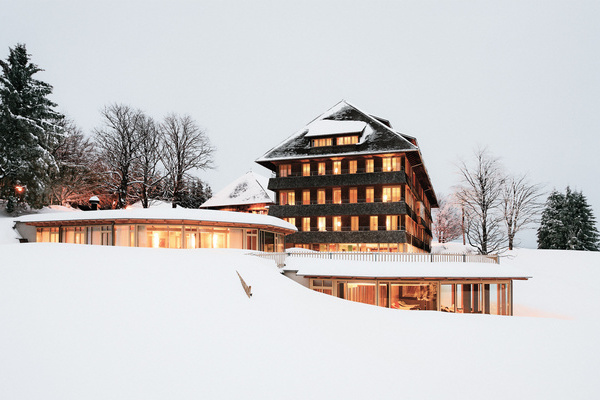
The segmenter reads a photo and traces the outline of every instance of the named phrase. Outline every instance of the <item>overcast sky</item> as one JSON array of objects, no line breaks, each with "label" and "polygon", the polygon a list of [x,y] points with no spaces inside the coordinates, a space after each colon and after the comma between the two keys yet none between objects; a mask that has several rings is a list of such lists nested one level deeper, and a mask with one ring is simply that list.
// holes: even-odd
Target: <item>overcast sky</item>
[{"label": "overcast sky", "polygon": [[[476,146],[487,147],[513,173],[529,173],[532,180],[563,191],[567,185],[584,192],[598,219],[600,211],[599,159],[600,143],[600,1],[296,1],[292,2],[230,1],[1,1],[0,6],[0,58],[5,59],[15,43],[25,43],[33,61],[46,70],[36,76],[54,86],[53,101],[88,134],[101,123],[99,110],[109,103],[124,103],[143,110],[158,119],[171,112],[191,115],[206,131],[216,147],[216,170],[198,174],[216,191],[250,169],[268,175],[254,160],[343,98],[370,113],[389,119],[395,129],[417,138],[436,193],[449,193],[458,180],[455,165],[461,157],[468,160]],[[526,247],[536,246],[532,231],[521,240]]]}]

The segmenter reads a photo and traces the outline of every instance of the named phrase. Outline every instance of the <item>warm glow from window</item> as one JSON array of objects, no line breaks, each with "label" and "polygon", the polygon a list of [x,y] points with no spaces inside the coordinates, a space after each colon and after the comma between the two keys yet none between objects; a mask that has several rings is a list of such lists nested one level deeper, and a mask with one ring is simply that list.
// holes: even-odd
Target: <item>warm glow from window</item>
[{"label": "warm glow from window", "polygon": [[318,217],[318,230],[321,231],[326,231],[326,218],[324,217]]},{"label": "warm glow from window", "polygon": [[304,163],[302,166],[303,176],[310,176],[310,163]]},{"label": "warm glow from window", "polygon": [[333,164],[333,174],[341,174],[342,170],[341,165],[341,161],[334,161]]},{"label": "warm glow from window", "polygon": [[349,173],[351,174],[355,174],[357,171],[357,160],[350,160],[349,163]]},{"label": "warm glow from window", "polygon": [[332,146],[333,142],[332,138],[324,138],[320,139],[313,139],[312,142],[312,146],[315,147]]},{"label": "warm glow from window", "polygon": [[373,231],[377,231],[378,229],[378,217],[376,216],[370,216],[370,230]]},{"label": "warm glow from window", "polygon": [[357,216],[352,216],[351,219],[351,230],[354,231],[358,231],[359,229],[359,217]]},{"label": "warm glow from window", "polygon": [[333,191],[333,203],[336,204],[341,204],[342,201],[341,196],[341,188],[334,188]]},{"label": "warm glow from window", "polygon": [[370,187],[366,188],[366,201],[367,203],[371,203],[374,202],[374,189],[373,187]]},{"label": "warm glow from window", "polygon": [[293,191],[281,191],[280,194],[280,205],[295,205],[295,192]]},{"label": "warm glow from window", "polygon": [[352,203],[357,203],[357,188],[350,188],[349,191],[349,202]]},{"label": "warm glow from window", "polygon": [[284,164],[279,166],[279,176],[282,177],[286,177],[291,175],[291,164]]},{"label": "warm glow from window", "polygon": [[371,173],[374,172],[374,159],[367,159],[366,162],[366,171],[367,173]]},{"label": "warm glow from window", "polygon": [[325,162],[319,162],[318,165],[318,175],[325,175],[326,173],[326,166]]},{"label": "warm glow from window", "polygon": [[358,143],[358,136],[354,135],[355,136],[347,136],[337,137],[336,140],[336,144],[339,145],[345,145],[354,144]]},{"label": "warm glow from window", "polygon": [[341,231],[341,216],[337,216],[333,217],[333,230],[336,231]]},{"label": "warm glow from window", "polygon": [[152,236],[152,247],[155,248],[159,248],[160,244],[160,239],[159,232],[154,232]]},{"label": "warm glow from window", "polygon": [[398,216],[396,215],[388,216],[390,215],[386,216],[386,230],[391,231],[389,230],[394,230],[394,231],[398,229]]},{"label": "warm glow from window", "polygon": [[306,217],[302,219],[302,230],[305,231],[310,231],[310,217]]},{"label": "warm glow from window", "polygon": [[382,201],[385,202],[399,202],[401,199],[401,187],[399,186],[393,186],[391,187],[383,187],[382,194]]},{"label": "warm glow from window", "polygon": [[304,190],[302,194],[302,204],[305,205],[309,205],[310,203],[310,191],[308,190]]},{"label": "warm glow from window", "polygon": [[318,204],[325,204],[326,202],[326,196],[325,189],[318,189]]}]

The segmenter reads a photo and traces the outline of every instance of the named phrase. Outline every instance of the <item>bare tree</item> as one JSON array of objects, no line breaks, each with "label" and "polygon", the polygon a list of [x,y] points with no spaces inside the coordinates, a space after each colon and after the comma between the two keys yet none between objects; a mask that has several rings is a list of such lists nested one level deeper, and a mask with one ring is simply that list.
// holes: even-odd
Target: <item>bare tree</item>
[{"label": "bare tree", "polygon": [[164,142],[162,154],[162,161],[167,173],[168,181],[168,196],[171,200],[174,208],[181,203],[181,193],[184,187],[184,180],[188,172],[195,169],[205,170],[203,169],[213,168],[213,155],[214,149],[204,131],[200,129],[196,122],[188,115],[181,116],[174,114],[167,115],[159,128],[164,138]]},{"label": "bare tree", "polygon": [[544,194],[542,190],[542,186],[538,184],[532,184],[529,182],[526,174],[515,177],[508,177],[502,192],[501,209],[508,236],[508,250],[513,249],[515,235],[520,231],[526,229],[533,223],[537,222],[537,219],[545,203],[541,199]]},{"label": "bare tree", "polygon": [[446,243],[460,237],[462,233],[461,213],[454,198],[449,196],[438,194],[438,202],[439,208],[433,212],[433,233],[437,238],[439,243]]},{"label": "bare tree", "polygon": [[69,205],[86,203],[93,194],[94,189],[97,184],[97,175],[94,170],[95,152],[93,143],[89,138],[85,138],[80,128],[75,125],[71,120],[65,119],[61,122],[63,134],[58,140],[57,146],[53,149],[52,153],[59,167],[57,172],[51,175],[51,181],[48,187],[48,195],[51,204]]},{"label": "bare tree", "polygon": [[99,158],[104,178],[102,183],[105,190],[116,195],[116,208],[122,208],[128,204],[131,199],[131,187],[133,180],[133,166],[135,165],[138,153],[138,136],[135,131],[142,113],[126,105],[114,104],[104,108],[101,113],[104,120],[104,127],[95,130],[95,140],[99,153]]},{"label": "bare tree", "polygon": [[459,167],[462,182],[456,193],[457,198],[464,210],[465,220],[465,231],[470,245],[475,247],[480,254],[488,254],[497,252],[503,249],[505,238],[502,231],[502,215],[497,211],[501,201],[504,182],[502,167],[498,159],[490,155],[486,149],[479,149],[474,152],[475,159],[471,166],[462,161]]},{"label": "bare tree", "polygon": [[138,146],[136,152],[137,154],[133,172],[134,176],[133,186],[137,192],[137,197],[140,198],[143,208],[148,208],[151,196],[164,177],[159,170],[160,156],[160,152],[163,142],[162,137],[159,133],[156,123],[153,119],[145,115],[140,115],[137,120],[136,133]]}]

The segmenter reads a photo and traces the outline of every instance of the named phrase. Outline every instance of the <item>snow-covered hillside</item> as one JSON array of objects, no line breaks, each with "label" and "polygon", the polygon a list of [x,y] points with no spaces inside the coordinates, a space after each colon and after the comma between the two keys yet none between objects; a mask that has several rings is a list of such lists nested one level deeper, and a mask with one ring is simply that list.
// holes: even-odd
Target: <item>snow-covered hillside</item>
[{"label": "snow-covered hillside", "polygon": [[[220,399],[422,398],[484,398],[588,399],[600,396],[597,332],[600,327],[594,292],[586,289],[599,277],[599,254],[565,253],[538,256],[538,251],[519,251],[514,259],[502,262],[518,266],[525,263],[537,278],[517,286],[516,303],[527,299],[529,308],[539,307],[549,314],[567,315],[567,308],[583,310],[569,314],[576,319],[505,317],[392,310],[348,302],[307,290],[280,274],[272,262],[231,250],[168,250],[57,244],[8,244],[0,246],[0,399],[170,399],[193,398]],[[252,299],[245,295],[236,271],[252,286]],[[553,261],[563,258],[571,261],[566,266]],[[561,270],[575,278],[566,282]],[[580,277],[578,290],[570,284]]]}]

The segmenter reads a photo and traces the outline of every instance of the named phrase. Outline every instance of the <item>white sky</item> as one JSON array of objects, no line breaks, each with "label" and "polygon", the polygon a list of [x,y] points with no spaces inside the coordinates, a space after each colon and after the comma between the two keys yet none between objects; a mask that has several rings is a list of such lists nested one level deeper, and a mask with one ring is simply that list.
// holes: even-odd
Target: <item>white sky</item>
[{"label": "white sky", "polygon": [[[34,62],[46,70],[37,77],[55,86],[52,100],[88,133],[100,123],[99,109],[113,101],[138,107],[158,119],[169,112],[188,113],[205,128],[216,147],[217,170],[199,174],[217,191],[250,169],[268,175],[254,160],[343,98],[366,111],[390,120],[394,128],[417,138],[436,192],[448,193],[457,182],[455,163],[460,157],[468,158],[476,146],[487,146],[514,173],[529,172],[532,179],[562,190],[568,185],[584,193],[600,218],[599,151],[600,39],[600,3],[596,1],[320,1],[316,2],[178,1],[0,1],[0,58],[5,59],[13,45],[25,42]],[[533,232],[523,237],[523,246],[534,247],[535,241]]]}]

